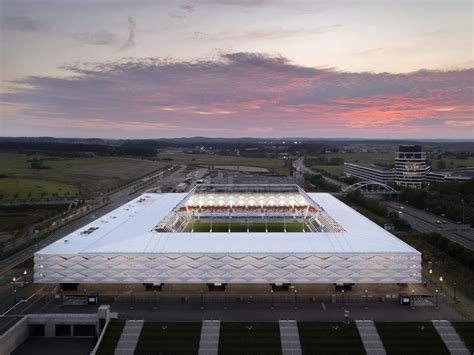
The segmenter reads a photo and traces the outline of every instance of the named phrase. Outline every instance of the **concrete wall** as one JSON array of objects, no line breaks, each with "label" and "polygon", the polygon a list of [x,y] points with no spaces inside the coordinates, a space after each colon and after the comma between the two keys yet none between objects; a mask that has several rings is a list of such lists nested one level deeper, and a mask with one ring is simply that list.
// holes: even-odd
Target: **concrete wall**
[{"label": "concrete wall", "polygon": [[28,316],[25,316],[11,328],[0,337],[0,354],[5,355],[9,354],[12,352],[27,339],[29,335],[28,324]]}]

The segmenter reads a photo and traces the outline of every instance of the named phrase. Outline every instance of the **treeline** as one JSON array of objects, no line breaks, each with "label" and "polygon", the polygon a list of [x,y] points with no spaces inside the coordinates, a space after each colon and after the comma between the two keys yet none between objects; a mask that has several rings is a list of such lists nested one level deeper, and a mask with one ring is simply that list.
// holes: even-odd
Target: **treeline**
[{"label": "treeline", "polygon": [[157,144],[151,144],[147,141],[127,142],[118,145],[98,144],[72,143],[55,142],[15,141],[0,141],[0,150],[11,152],[30,154],[37,153],[43,153],[54,156],[77,157],[90,155],[91,153],[102,156],[131,156],[152,157],[156,155]]},{"label": "treeline", "polygon": [[474,227],[474,178],[464,182],[458,182],[431,184],[427,190],[417,190],[405,189],[401,191],[400,197],[401,201],[407,201],[409,204],[421,209],[429,209],[430,211],[439,215],[443,214],[448,218],[453,220],[467,223]]},{"label": "treeline", "polygon": [[396,230],[407,231],[411,229],[411,227],[409,223],[399,217],[397,213],[393,211],[389,212],[387,208],[375,200],[364,196],[359,190],[355,190],[347,193],[345,198],[349,201],[357,205],[378,216],[385,218],[391,222],[394,226]]},{"label": "treeline", "polygon": [[474,270],[474,251],[467,248],[444,237],[438,233],[431,233],[427,234],[420,234],[419,236],[437,248],[443,251],[452,257],[458,260],[458,261],[472,270]]},{"label": "treeline", "polygon": [[310,191],[337,192],[341,190],[339,186],[328,181],[321,175],[315,175],[305,174],[304,177],[306,184],[306,191]]}]

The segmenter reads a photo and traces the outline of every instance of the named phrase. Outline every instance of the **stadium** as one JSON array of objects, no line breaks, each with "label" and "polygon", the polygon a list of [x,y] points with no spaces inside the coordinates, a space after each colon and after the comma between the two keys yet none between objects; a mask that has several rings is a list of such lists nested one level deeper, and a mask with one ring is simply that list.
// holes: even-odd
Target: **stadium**
[{"label": "stadium", "polygon": [[129,284],[202,283],[212,284],[247,283],[287,284],[296,283],[329,283],[344,284],[367,283],[415,283],[421,281],[421,254],[417,251],[328,193],[306,193],[298,185],[198,185],[188,193],[146,193],[35,253],[35,283],[125,283]]}]

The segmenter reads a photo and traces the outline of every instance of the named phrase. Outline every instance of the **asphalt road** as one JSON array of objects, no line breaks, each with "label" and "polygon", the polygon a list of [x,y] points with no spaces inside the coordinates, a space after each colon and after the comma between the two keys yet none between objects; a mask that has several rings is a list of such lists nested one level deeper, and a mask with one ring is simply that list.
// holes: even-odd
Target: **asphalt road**
[{"label": "asphalt road", "polygon": [[[471,227],[466,231],[461,231],[459,225],[455,222],[420,209],[404,204],[391,201],[380,201],[384,204],[391,210],[396,211],[402,219],[406,220],[412,227],[414,229],[420,232],[426,233],[437,232],[454,242],[458,243],[469,249],[474,250],[474,231]],[[444,224],[440,224],[436,223],[438,220],[447,222]]]}]

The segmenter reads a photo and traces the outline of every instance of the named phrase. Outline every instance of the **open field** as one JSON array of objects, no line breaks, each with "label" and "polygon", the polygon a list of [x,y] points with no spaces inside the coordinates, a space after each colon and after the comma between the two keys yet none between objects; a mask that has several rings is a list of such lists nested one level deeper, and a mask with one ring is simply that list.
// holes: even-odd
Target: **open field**
[{"label": "open field", "polygon": [[171,323],[145,322],[141,332],[140,337],[135,350],[135,355],[142,354],[197,354],[199,346],[201,330],[202,324],[197,322],[193,323]]},{"label": "open field", "polygon": [[32,206],[30,207],[23,206],[19,207],[0,207],[0,232],[13,231],[21,228],[44,220],[64,210],[65,206]]},{"label": "open field", "polygon": [[452,324],[456,331],[457,332],[469,351],[474,354],[474,322],[453,322]]},{"label": "open field", "polygon": [[[303,232],[303,227],[301,223],[295,222],[289,222],[291,223],[286,223],[286,227],[283,223],[257,223],[249,224],[248,228],[250,232],[265,232],[267,228],[269,232],[284,232],[285,227],[287,232]],[[237,223],[213,223],[212,225],[209,223],[200,223],[194,224],[194,232],[208,232],[212,229],[213,232],[228,232],[230,227],[231,232],[247,232],[247,225],[244,223]],[[187,231],[191,231],[192,226],[190,225],[187,229]]]},{"label": "open field", "polygon": [[331,175],[335,176],[339,176],[343,174],[344,170],[344,169],[343,165],[314,165],[313,164],[312,169],[317,170],[321,170]]},{"label": "open field", "polygon": [[159,154],[158,157],[161,160],[167,161],[171,163],[176,163],[190,165],[214,165],[243,166],[256,167],[265,168],[274,173],[280,175],[288,175],[289,173],[288,163],[282,160],[263,158],[257,158],[238,156],[229,156],[205,154]]},{"label": "open field", "polygon": [[[438,160],[433,160],[432,163],[432,168],[435,169],[452,169],[460,167],[470,167],[474,166],[474,159],[464,159],[444,158],[446,159]],[[444,162],[445,167],[441,166],[440,167],[441,162]]]},{"label": "open field", "polygon": [[78,193],[78,189],[73,185],[56,181],[51,181],[40,179],[18,178],[2,178],[0,181],[0,199],[25,199],[30,198],[35,199],[54,196],[61,197],[75,197]]},{"label": "open field", "polygon": [[97,352],[97,355],[113,355],[123,329],[125,325],[125,321],[111,321],[107,329],[104,337]]},{"label": "open field", "polygon": [[[73,158],[47,157],[43,155],[35,155],[0,153],[0,175],[8,175],[0,180],[0,195],[4,198],[12,198],[16,196],[22,198],[53,197],[53,195],[64,196],[72,196],[78,193],[84,195],[92,195],[104,192],[111,188],[125,184],[139,177],[161,168],[167,164],[160,162],[127,158],[105,157],[83,157]],[[49,169],[32,169],[30,163],[33,158],[42,159],[43,163]]]},{"label": "open field", "polygon": [[351,163],[358,163],[377,164],[377,163],[386,165],[387,164],[394,165],[394,160],[395,154],[390,152],[391,153],[326,153],[318,156],[320,157],[324,157],[328,159],[333,158],[343,158],[344,162]]},{"label": "open field", "polygon": [[281,354],[281,343],[278,323],[229,323],[223,322],[220,327],[219,350],[219,354],[234,354],[238,355],[245,354]]},{"label": "open field", "polygon": [[323,354],[365,354],[365,350],[356,326],[354,323],[346,324],[342,323],[306,322],[298,322],[298,327],[302,351],[303,353],[314,354],[318,353]]},{"label": "open field", "polygon": [[376,327],[385,348],[388,354],[449,354],[448,350],[431,322],[414,322],[390,323],[376,322]]}]

